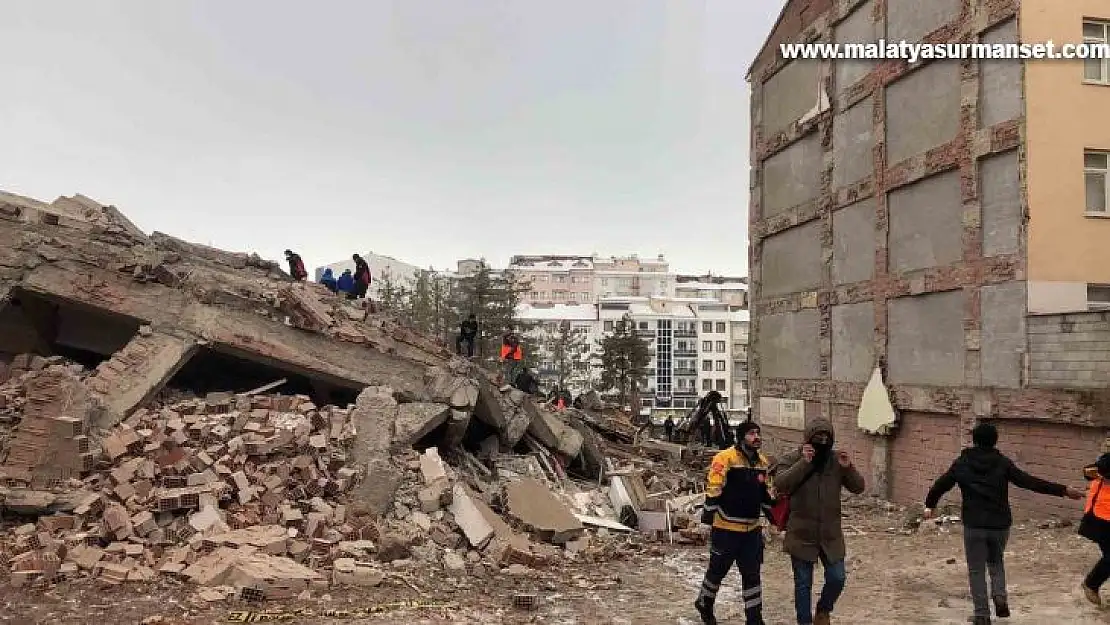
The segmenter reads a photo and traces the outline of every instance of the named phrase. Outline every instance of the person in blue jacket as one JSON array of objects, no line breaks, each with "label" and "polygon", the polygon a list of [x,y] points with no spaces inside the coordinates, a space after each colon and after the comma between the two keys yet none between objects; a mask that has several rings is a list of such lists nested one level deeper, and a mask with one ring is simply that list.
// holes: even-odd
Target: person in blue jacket
[{"label": "person in blue jacket", "polygon": [[337,293],[338,291],[337,281],[331,268],[326,268],[320,279],[320,283],[324,285],[327,289],[333,293]]},{"label": "person in blue jacket", "polygon": [[347,269],[340,276],[337,281],[337,287],[338,291],[347,294],[349,299],[353,299],[353,295],[355,291],[355,282],[351,270]]}]

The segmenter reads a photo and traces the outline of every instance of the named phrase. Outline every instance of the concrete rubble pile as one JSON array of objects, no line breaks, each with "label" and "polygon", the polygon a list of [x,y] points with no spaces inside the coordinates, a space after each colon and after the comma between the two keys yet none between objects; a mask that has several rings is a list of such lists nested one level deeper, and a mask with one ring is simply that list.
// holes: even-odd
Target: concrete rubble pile
[{"label": "concrete rubble pile", "polygon": [[[199,584],[212,601],[234,593],[248,599],[290,596],[331,584],[377,586],[411,563],[477,577],[511,567],[551,567],[567,559],[610,557],[647,538],[691,543],[704,539],[693,519],[696,485],[674,462],[683,452],[653,441],[628,441],[613,418],[596,413],[599,401],[557,413],[516,389],[498,389],[492,375],[390,317],[333,296],[318,285],[293,282],[272,263],[140,231],[116,210],[78,196],[46,204],[0,192],[0,513],[19,522],[5,527],[0,552],[14,585],[45,584],[67,577],[88,576],[113,584],[168,576]],[[90,363],[91,370],[65,359],[68,355]]]}]

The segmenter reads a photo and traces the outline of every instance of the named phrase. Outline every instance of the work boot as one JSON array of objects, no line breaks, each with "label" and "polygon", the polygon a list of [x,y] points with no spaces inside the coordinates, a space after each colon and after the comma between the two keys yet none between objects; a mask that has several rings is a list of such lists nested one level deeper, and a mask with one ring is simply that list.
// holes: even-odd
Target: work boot
[{"label": "work boot", "polygon": [[994,604],[995,608],[995,613],[996,617],[1001,618],[1009,618],[1011,614],[1007,602],[1003,600],[995,600]]},{"label": "work boot", "polygon": [[1085,583],[1081,585],[1085,598],[1094,605],[1101,607],[1102,603],[1099,592],[1089,587]]},{"label": "work boot", "polygon": [[830,613],[822,611],[815,612],[814,618],[813,625],[831,625],[831,617]]},{"label": "work boot", "polygon": [[705,602],[700,599],[697,599],[694,604],[695,609],[699,612],[703,623],[703,625],[717,625],[718,622],[715,617],[713,603]]}]

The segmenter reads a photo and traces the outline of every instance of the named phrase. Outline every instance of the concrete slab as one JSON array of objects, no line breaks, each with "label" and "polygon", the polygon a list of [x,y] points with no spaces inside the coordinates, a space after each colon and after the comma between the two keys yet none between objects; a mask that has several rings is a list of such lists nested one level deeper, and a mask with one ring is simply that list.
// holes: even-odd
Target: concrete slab
[{"label": "concrete slab", "polygon": [[531,478],[523,478],[506,486],[507,509],[510,515],[525,526],[537,538],[555,544],[563,544],[580,536],[584,530],[584,526],[564,504],[554,497],[547,486]]},{"label": "concrete slab", "polygon": [[400,405],[397,410],[394,431],[393,441],[395,445],[410,447],[441,425],[445,423],[450,415],[450,408],[443,404],[427,402],[415,402]]},{"label": "concrete slab", "polygon": [[108,428],[123,420],[156,395],[192,357],[198,349],[197,341],[189,337],[180,337],[160,332],[137,335],[121,350],[100,366],[88,385],[97,391],[106,410],[99,414],[96,425],[102,428]]},{"label": "concrete slab", "polygon": [[453,492],[453,501],[450,509],[455,521],[459,525],[470,544],[476,548],[483,548],[495,534],[494,529],[486,519],[480,508],[476,504],[472,495],[463,485],[455,485]]}]

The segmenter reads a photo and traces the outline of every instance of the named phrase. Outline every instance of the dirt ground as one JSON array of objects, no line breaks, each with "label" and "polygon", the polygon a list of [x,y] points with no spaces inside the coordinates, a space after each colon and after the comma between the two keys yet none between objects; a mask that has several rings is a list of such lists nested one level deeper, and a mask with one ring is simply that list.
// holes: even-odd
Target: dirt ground
[{"label": "dirt ground", "polygon": [[[494,574],[486,577],[446,576],[438,571],[410,569],[378,588],[322,591],[303,599],[252,606],[233,600],[210,603],[196,599],[194,587],[166,581],[146,586],[109,587],[90,580],[67,582],[48,590],[0,588],[0,621],[14,623],[161,623],[165,625],[235,622],[441,624],[449,623],[587,625],[695,625],[699,622],[691,604],[707,560],[706,547],[678,548],[663,547],[603,565],[569,564],[547,570]],[[849,583],[834,615],[834,622],[857,623],[953,625],[966,623],[971,612],[959,525],[931,526],[908,535],[898,532],[899,516],[868,515],[849,520]],[[1095,560],[1095,546],[1075,535],[1074,527],[1040,529],[1040,523],[1016,525],[1006,559],[1013,617],[1005,621],[1014,625],[1087,624],[1110,623],[1110,611],[1099,611],[1086,604],[1077,590],[1080,579]],[[788,562],[775,538],[771,538],[763,572],[767,622],[771,625],[793,624],[792,588]],[[722,623],[744,623],[738,600],[738,578],[734,572],[727,581],[717,604]],[[535,593],[541,598],[537,611],[512,608],[513,593]],[[441,607],[403,607],[387,605],[405,601],[433,602]],[[328,610],[349,609],[345,617],[326,617]],[[236,611],[255,611],[253,622]],[[356,612],[377,605],[380,613]]]}]

